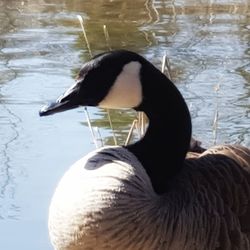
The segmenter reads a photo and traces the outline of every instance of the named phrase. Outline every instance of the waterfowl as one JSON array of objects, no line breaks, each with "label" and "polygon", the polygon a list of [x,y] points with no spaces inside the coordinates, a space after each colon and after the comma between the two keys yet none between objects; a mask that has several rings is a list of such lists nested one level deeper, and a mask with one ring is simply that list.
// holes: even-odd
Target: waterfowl
[{"label": "waterfowl", "polygon": [[58,250],[112,249],[121,250],[152,250],[156,249],[169,250],[245,250],[250,249],[250,149],[237,145],[227,145],[215,146],[200,154],[187,154],[191,135],[191,117],[185,101],[178,89],[170,80],[148,61],[137,53],[124,50],[118,50],[103,53],[96,56],[82,67],[74,85],[70,88],[53,103],[47,105],[40,110],[41,117],[81,106],[93,106],[107,108],[130,108],[145,112],[149,120],[148,128],[143,138],[129,146],[111,146],[98,149],[90,153],[72,165],[59,182],[51,201],[49,212],[49,233],[54,248]]}]

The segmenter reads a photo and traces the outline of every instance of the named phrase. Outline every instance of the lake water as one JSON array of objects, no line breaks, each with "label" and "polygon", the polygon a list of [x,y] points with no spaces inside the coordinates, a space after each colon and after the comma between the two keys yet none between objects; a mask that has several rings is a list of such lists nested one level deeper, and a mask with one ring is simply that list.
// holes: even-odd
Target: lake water
[{"label": "lake water", "polygon": [[[59,180],[68,167],[85,154],[95,148],[83,109],[78,109],[45,118],[38,117],[38,111],[47,101],[55,99],[72,83],[82,63],[90,58],[90,54],[96,54],[105,50],[120,48],[130,49],[140,53],[161,69],[162,57],[166,54],[170,63],[172,79],[177,85],[187,101],[192,115],[194,136],[203,142],[204,147],[217,143],[240,143],[250,147],[250,0],[232,1],[220,0],[216,1],[194,0],[137,1],[123,0],[110,1],[50,0],[28,0],[22,1],[8,0],[0,0],[0,163],[0,248],[6,250],[24,249],[29,250],[52,250],[48,237],[47,220],[50,199]],[[133,112],[118,111],[110,113],[118,143],[123,143],[135,115]],[[106,110],[88,109],[93,126],[98,128],[104,144],[112,144],[113,140]],[[82,15],[89,44],[88,48],[76,15]],[[107,35],[102,25],[106,25]]]}]

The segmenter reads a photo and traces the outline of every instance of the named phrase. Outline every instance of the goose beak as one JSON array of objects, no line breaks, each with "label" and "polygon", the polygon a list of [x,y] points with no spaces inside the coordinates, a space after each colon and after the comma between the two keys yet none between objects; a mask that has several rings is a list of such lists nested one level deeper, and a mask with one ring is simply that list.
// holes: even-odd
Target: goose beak
[{"label": "goose beak", "polygon": [[71,100],[66,100],[68,101],[60,102],[53,102],[41,108],[40,112],[39,110],[39,115],[42,116],[46,116],[51,115],[55,113],[61,112],[72,109],[79,107],[79,105],[74,103],[73,104]]},{"label": "goose beak", "polygon": [[50,115],[79,107],[81,103],[80,104],[79,97],[78,93],[79,91],[80,84],[81,83],[77,82],[67,90],[63,95],[59,96],[56,101],[50,103],[41,108],[40,112],[39,110],[39,115],[41,116],[45,116]]}]

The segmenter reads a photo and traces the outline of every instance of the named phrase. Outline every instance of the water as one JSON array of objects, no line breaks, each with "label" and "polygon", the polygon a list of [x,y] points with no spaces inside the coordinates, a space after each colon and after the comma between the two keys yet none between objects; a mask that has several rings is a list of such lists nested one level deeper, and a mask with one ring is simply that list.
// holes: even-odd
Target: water
[{"label": "water", "polygon": [[[47,223],[48,209],[51,197],[58,181],[69,166],[83,155],[95,148],[86,121],[83,109],[74,110],[46,118],[39,118],[38,111],[47,101],[55,98],[73,83],[75,76],[83,61],[90,57],[76,14],[84,17],[84,23],[92,54],[109,49],[121,48],[131,49],[142,54],[160,68],[163,55],[167,53],[171,67],[171,76],[185,97],[191,110],[195,137],[203,141],[203,145],[209,146],[215,143],[240,143],[250,147],[250,14],[250,1],[191,1],[122,1],[38,0],[14,1],[0,0],[0,158],[0,233],[1,249],[52,250],[48,238]],[[106,112],[95,109],[88,109],[94,126],[99,126],[104,143],[113,143]],[[119,118],[126,112],[119,111],[111,113],[118,142],[123,143],[135,113],[130,113],[124,119]],[[107,26],[109,39],[105,39],[103,24]]]}]

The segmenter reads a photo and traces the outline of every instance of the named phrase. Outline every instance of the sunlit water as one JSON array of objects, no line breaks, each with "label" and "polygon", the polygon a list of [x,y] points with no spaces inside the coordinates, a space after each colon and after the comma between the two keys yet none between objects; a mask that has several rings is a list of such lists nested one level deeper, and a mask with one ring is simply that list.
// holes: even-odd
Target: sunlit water
[{"label": "sunlit water", "polygon": [[[90,58],[90,53],[96,54],[105,50],[119,48],[131,49],[142,54],[160,68],[163,55],[167,55],[170,62],[172,78],[186,98],[192,114],[194,135],[207,147],[216,143],[239,143],[250,146],[250,1],[127,1],[62,1],[38,0],[14,1],[0,0],[0,169],[0,247],[5,250],[23,249],[28,250],[45,250],[52,249],[48,238],[47,221],[49,202],[58,181],[69,166],[85,154],[95,148],[90,132],[86,124],[86,119],[83,109],[74,110],[46,118],[39,118],[38,111],[46,102],[55,98],[73,83],[75,76],[83,61]],[[97,126],[105,144],[113,142],[106,112],[95,109],[89,109],[89,113],[95,127]],[[111,113],[118,142],[123,144],[133,119],[133,112],[121,120],[126,111]],[[76,15],[81,15],[84,19],[84,23],[90,47],[90,52],[85,41]],[[109,36],[105,36],[103,28],[105,23]]]}]

